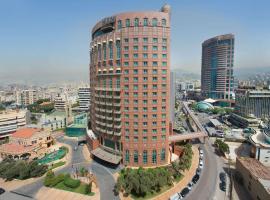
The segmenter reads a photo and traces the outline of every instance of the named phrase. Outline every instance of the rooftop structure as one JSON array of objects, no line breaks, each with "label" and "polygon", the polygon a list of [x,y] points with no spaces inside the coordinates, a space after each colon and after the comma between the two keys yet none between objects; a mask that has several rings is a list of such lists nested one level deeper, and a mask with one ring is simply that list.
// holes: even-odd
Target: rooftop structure
[{"label": "rooftop structure", "polygon": [[268,166],[270,166],[270,138],[268,133],[268,129],[266,129],[261,132],[262,131],[257,130],[257,132],[249,137],[250,141],[252,145],[251,154],[252,157],[255,158],[265,165]]}]

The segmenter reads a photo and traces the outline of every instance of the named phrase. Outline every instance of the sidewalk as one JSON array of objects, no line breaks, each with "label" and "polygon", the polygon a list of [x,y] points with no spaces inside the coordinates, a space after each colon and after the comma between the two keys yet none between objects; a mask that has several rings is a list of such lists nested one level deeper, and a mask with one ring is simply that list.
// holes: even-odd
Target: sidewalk
[{"label": "sidewalk", "polygon": [[39,191],[36,196],[36,199],[40,200],[57,199],[74,200],[90,200],[88,199],[95,200],[100,200],[100,195],[99,191],[92,191],[96,194],[93,196],[89,196],[76,193],[52,188],[42,187]]}]

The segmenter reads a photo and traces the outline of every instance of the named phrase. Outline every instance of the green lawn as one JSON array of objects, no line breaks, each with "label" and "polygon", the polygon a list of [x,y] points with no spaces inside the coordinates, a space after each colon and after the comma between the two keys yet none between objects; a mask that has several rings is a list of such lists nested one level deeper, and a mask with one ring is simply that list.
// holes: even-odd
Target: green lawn
[{"label": "green lawn", "polygon": [[47,169],[50,170],[51,170],[61,166],[65,165],[66,162],[65,161],[62,161],[55,163],[51,166]]},{"label": "green lawn", "polygon": [[[55,188],[68,191],[78,193],[85,195],[85,187],[89,187],[88,186],[87,184],[81,183],[79,187],[76,188],[72,188],[68,187],[63,183],[65,182],[61,182],[59,183],[55,186],[53,187]],[[92,196],[95,194],[92,192],[86,195]]]}]

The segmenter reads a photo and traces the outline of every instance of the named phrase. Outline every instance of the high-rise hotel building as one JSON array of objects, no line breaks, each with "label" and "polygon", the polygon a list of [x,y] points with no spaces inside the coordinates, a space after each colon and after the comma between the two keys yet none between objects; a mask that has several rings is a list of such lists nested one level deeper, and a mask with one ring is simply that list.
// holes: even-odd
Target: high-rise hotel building
[{"label": "high-rise hotel building", "polygon": [[97,23],[92,30],[92,40],[90,46],[90,80],[91,96],[90,117],[92,130],[99,142],[99,147],[92,151],[92,155],[109,162],[116,164],[120,162],[128,166],[156,166],[168,163],[169,147],[168,139],[169,133],[170,80],[170,6],[164,5],[160,11],[132,12],[118,14],[110,17],[105,18]]},{"label": "high-rise hotel building", "polygon": [[233,91],[234,79],[233,74],[234,52],[234,35],[230,34],[221,35],[207,40],[203,42],[202,47],[202,57],[201,80],[201,85],[202,95],[209,98],[225,100],[229,100],[233,98]]}]

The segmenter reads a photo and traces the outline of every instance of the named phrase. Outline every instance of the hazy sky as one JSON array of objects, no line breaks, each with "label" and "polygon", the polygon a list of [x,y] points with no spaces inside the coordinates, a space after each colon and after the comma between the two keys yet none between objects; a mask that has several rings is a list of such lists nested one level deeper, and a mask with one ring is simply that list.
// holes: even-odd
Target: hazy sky
[{"label": "hazy sky", "polygon": [[47,82],[79,80],[87,80],[88,75],[90,31],[96,22],[104,17],[126,11],[158,10],[166,2],[172,6],[171,43],[171,68],[200,73],[201,53],[201,43],[206,39],[220,34],[231,33],[235,34],[235,68],[264,67],[270,67],[270,0],[264,0],[176,0],[172,1],[154,0],[138,0],[134,1],[122,0],[46,0],[42,1],[32,0],[0,0],[0,84],[4,82]]}]

